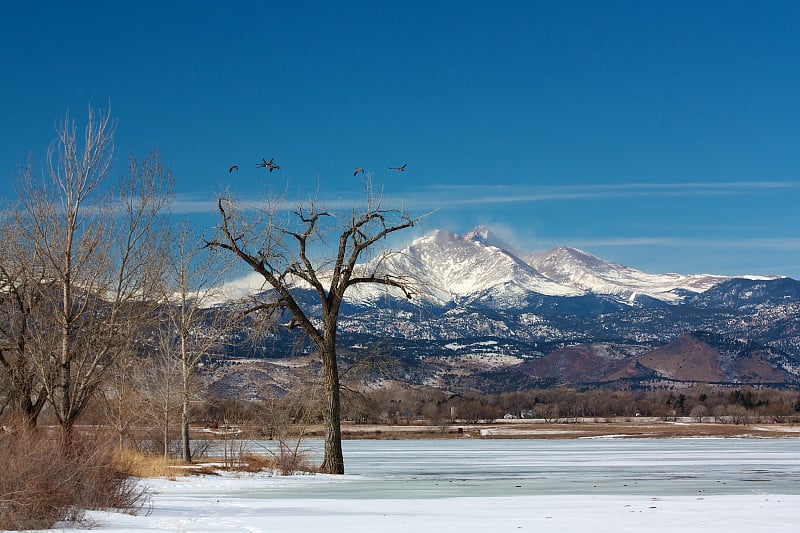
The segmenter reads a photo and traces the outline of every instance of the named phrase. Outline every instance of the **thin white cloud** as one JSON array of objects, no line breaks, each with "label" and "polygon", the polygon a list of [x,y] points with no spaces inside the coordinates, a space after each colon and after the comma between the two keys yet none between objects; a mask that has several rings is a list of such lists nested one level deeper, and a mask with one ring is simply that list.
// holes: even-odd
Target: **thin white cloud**
[{"label": "thin white cloud", "polygon": [[216,199],[212,198],[201,198],[196,194],[177,194],[171,205],[171,211],[175,214],[187,214],[212,213],[217,211],[217,206]]},{"label": "thin white cloud", "polygon": [[658,197],[717,196],[745,194],[755,191],[796,188],[797,184],[783,181],[744,181],[737,182],[636,183],[550,186],[474,185],[434,185],[407,196],[405,202],[412,205],[421,202],[449,208],[463,206],[490,205],[582,199],[636,197]]},{"label": "thin white cloud", "polygon": [[789,237],[741,238],[708,239],[698,238],[666,237],[634,237],[630,238],[606,238],[571,241],[571,245],[577,247],[622,247],[661,246],[708,248],[783,250],[800,250],[800,238]]},{"label": "thin white cloud", "polygon": [[[383,205],[387,208],[412,208],[416,211],[427,211],[437,209],[455,209],[462,207],[519,204],[538,202],[590,199],[636,197],[665,197],[718,196],[747,194],[757,191],[797,188],[798,183],[783,181],[743,181],[737,182],[632,183],[550,186],[497,184],[493,185],[464,185],[436,184],[402,193],[384,194]],[[173,212],[183,214],[217,212],[216,197],[204,197],[196,193],[178,194],[172,207]],[[336,199],[318,199],[318,204],[327,209],[336,209],[356,207],[365,203],[364,192],[344,192]],[[265,204],[259,196],[232,194],[233,198],[241,209],[250,210],[262,209]],[[281,210],[297,208],[298,200],[281,199],[271,207]]]}]

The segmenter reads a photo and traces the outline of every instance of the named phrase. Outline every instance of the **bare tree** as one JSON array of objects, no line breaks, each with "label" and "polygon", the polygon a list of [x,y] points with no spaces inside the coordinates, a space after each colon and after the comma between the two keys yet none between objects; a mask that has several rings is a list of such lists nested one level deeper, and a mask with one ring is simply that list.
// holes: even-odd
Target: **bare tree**
[{"label": "bare tree", "polygon": [[77,135],[75,121],[67,115],[57,128],[57,137],[48,151],[45,176],[37,179],[29,169],[24,175],[19,196],[31,250],[30,269],[42,279],[37,295],[54,316],[56,331],[41,331],[33,359],[55,415],[62,429],[62,445],[69,450],[73,425],[96,391],[110,362],[122,351],[127,351],[149,315],[148,302],[155,300],[148,292],[155,284],[162,255],[156,245],[158,216],[170,200],[171,178],[161,164],[159,155],[153,152],[140,162],[131,157],[127,176],[120,179],[117,188],[108,183],[113,155],[113,127],[109,112],[96,114],[90,107],[84,135]]},{"label": "bare tree", "polygon": [[[146,391],[148,407],[146,413],[151,422],[158,431],[154,432],[153,445],[160,443],[165,459],[169,457],[171,450],[172,435],[174,428],[173,412],[180,408],[180,385],[181,381],[179,363],[174,354],[174,337],[165,335],[157,334],[157,344],[155,352],[148,359],[149,363],[142,374],[141,388]],[[163,326],[165,322],[159,322]]]},{"label": "bare tree", "polygon": [[[397,289],[410,298],[414,292],[412,281],[402,274],[388,271],[388,252],[367,263],[362,263],[378,243],[393,233],[413,226],[420,220],[403,211],[382,208],[380,197],[376,196],[368,178],[366,206],[341,215],[321,209],[315,201],[302,202],[291,212],[283,213],[280,199],[268,201],[258,220],[247,220],[232,199],[225,197],[217,198],[220,217],[219,235],[205,246],[229,251],[260,275],[273,292],[250,310],[274,314],[288,311],[291,317],[289,327],[300,327],[314,344],[321,359],[325,399],[324,413],[325,445],[322,472],[338,474],[345,473],[341,441],[340,381],[336,342],[339,311],[346,292],[351,287],[364,284],[377,284]],[[318,305],[306,305],[298,298],[294,289],[310,288]],[[320,251],[330,240],[332,244],[327,253]]]},{"label": "bare tree", "polygon": [[0,415],[10,406],[14,417],[20,417],[28,427],[34,427],[39,414],[46,403],[46,392],[37,376],[31,358],[29,341],[31,337],[31,330],[45,317],[36,297],[36,289],[41,281],[26,276],[25,262],[29,256],[22,247],[24,243],[20,230],[18,213],[14,209],[10,211],[7,223],[0,228],[0,371],[3,385],[1,392]]},{"label": "bare tree", "polygon": [[131,349],[131,353],[117,357],[107,371],[104,381],[100,388],[99,402],[98,406],[109,427],[118,435],[118,449],[122,450],[136,429],[142,426],[149,414],[147,392],[147,371],[154,365],[151,357],[143,357]]},{"label": "bare tree", "polygon": [[219,292],[226,272],[226,266],[219,261],[218,254],[202,253],[201,239],[191,231],[188,225],[184,225],[177,234],[168,256],[163,280],[161,302],[161,319],[158,331],[159,345],[164,356],[176,359],[180,372],[181,382],[179,391],[182,409],[181,420],[181,454],[184,461],[192,461],[189,436],[190,420],[190,404],[193,388],[192,378],[200,362],[225,343],[225,336],[235,324],[224,309],[210,309],[220,296]]}]

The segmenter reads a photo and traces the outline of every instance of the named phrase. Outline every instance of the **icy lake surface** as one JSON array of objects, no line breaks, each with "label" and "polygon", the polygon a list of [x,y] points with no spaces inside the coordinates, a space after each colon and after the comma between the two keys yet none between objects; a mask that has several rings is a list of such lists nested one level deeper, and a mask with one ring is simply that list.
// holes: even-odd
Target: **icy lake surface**
[{"label": "icy lake surface", "polygon": [[[800,494],[800,439],[635,439],[596,438],[571,440],[501,440],[347,441],[343,443],[347,473],[358,477],[333,488],[322,486],[302,489],[304,495],[316,497],[389,498],[418,497],[509,496],[555,494],[638,494],[683,495],[703,492],[711,494],[744,494],[761,493]],[[297,497],[293,490],[267,490],[263,494],[272,497]]]},{"label": "icy lake surface", "polygon": [[[137,516],[98,512],[91,513],[95,531],[171,531],[202,532],[243,531],[397,532],[401,533],[484,531],[491,533],[517,531],[590,531],[594,533],[636,531],[712,532],[796,531],[800,522],[800,439],[624,439],[611,437],[573,440],[441,440],[345,441],[346,476],[311,475],[272,477],[264,474],[208,476],[143,481],[154,491],[148,513]],[[309,441],[304,444],[317,461],[322,443]],[[253,443],[255,449],[263,449],[271,443]]]}]

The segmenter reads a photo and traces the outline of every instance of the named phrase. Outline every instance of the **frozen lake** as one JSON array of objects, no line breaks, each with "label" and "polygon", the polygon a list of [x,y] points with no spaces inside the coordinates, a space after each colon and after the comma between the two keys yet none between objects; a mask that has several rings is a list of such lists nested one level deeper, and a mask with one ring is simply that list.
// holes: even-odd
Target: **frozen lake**
[{"label": "frozen lake", "polygon": [[[471,530],[500,531],[716,531],[794,531],[800,521],[800,439],[638,439],[596,438],[573,440],[447,440],[345,441],[344,446],[347,476],[310,475],[272,478],[260,475],[190,477],[176,481],[147,480],[154,491],[150,515],[133,517],[111,513],[93,513],[97,531],[350,531],[443,532]],[[308,441],[306,448],[318,453],[321,443]]]},{"label": "frozen lake", "polygon": [[[321,486],[311,491],[306,487],[303,492],[317,497],[390,498],[416,497],[507,496],[555,494],[656,494],[660,495],[777,493],[784,494],[800,494],[800,439],[631,439],[595,438],[571,440],[509,440],[347,441],[343,443],[347,473],[357,477],[333,489]],[[295,497],[292,491],[267,491],[270,497]]]}]

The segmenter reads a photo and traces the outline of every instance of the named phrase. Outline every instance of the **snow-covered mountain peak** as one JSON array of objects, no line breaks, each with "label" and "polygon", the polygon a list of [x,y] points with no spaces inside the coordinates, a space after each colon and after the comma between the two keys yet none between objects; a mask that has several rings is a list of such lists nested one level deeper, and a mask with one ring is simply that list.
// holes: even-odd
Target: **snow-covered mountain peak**
[{"label": "snow-covered mountain peak", "polygon": [[489,238],[490,233],[488,228],[482,225],[478,225],[469,232],[463,236],[470,240],[485,240]]},{"label": "snow-covered mountain peak", "polygon": [[[427,287],[428,296],[440,304],[491,301],[494,306],[520,307],[526,305],[525,300],[533,294],[553,296],[577,296],[586,292],[557,283],[540,274],[535,268],[505,249],[505,245],[485,228],[479,227],[463,236],[443,230],[435,230],[414,240],[404,249],[393,255],[385,264],[387,270],[405,273]],[[359,289],[358,299],[370,298],[368,293]]]},{"label": "snow-covered mountain peak", "polygon": [[631,274],[639,272],[634,269],[605,260],[599,258],[576,248],[564,247],[559,247],[552,250],[531,255],[528,262],[545,275],[557,281],[561,280],[568,281],[577,274],[586,271],[590,271],[594,273],[604,273],[619,276],[625,274]]},{"label": "snow-covered mountain peak", "polygon": [[464,239],[478,243],[488,247],[494,247],[500,250],[514,254],[519,256],[519,252],[507,243],[495,233],[488,228],[482,225],[479,225],[474,228],[463,236]]}]

